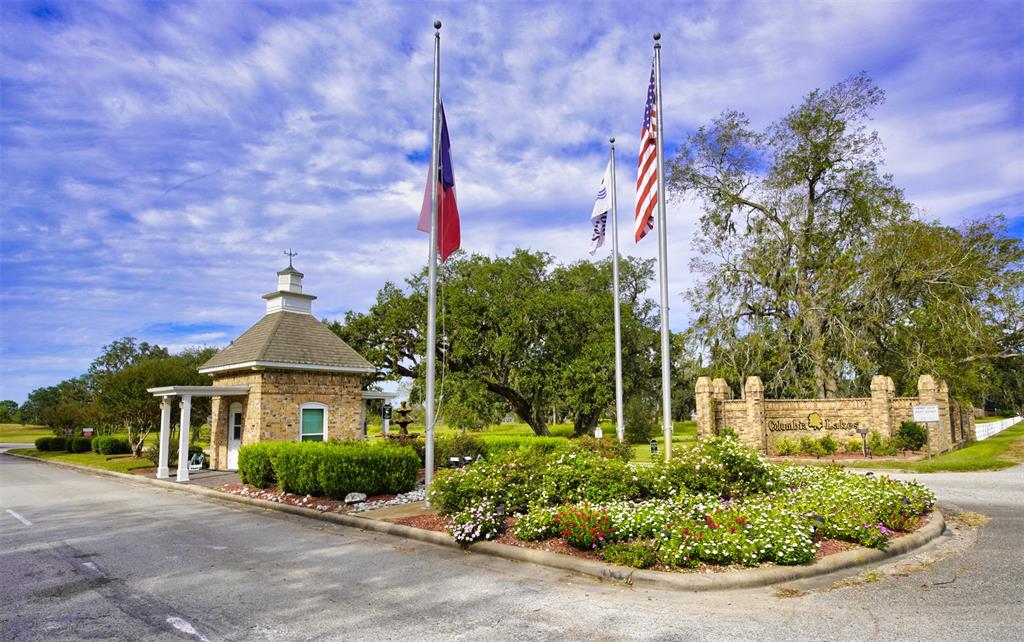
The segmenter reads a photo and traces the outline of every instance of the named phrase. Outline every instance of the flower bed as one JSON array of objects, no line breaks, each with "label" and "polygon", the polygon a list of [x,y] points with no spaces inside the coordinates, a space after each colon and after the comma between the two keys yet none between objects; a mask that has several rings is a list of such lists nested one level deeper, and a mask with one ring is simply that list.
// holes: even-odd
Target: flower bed
[{"label": "flower bed", "polygon": [[518,514],[509,534],[520,542],[559,540],[612,562],[640,567],[692,568],[705,565],[803,564],[817,557],[822,541],[839,550],[845,543],[883,549],[894,536],[917,528],[934,503],[934,495],[922,485],[848,473],[840,468],[771,466],[759,453],[742,447],[732,438],[714,438],[678,455],[673,461],[642,468],[574,446],[553,453],[515,452],[481,461],[462,470],[439,472],[430,499],[452,522],[450,529],[461,544],[501,537],[504,513]]}]

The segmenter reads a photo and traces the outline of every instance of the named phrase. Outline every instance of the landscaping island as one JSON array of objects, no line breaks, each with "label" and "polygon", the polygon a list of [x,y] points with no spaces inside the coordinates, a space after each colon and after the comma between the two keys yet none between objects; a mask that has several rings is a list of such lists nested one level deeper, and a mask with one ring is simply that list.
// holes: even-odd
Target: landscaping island
[{"label": "landscaping island", "polygon": [[[711,570],[764,565],[802,565],[825,555],[858,547],[885,549],[893,539],[926,525],[935,500],[932,491],[921,485],[821,466],[773,466],[760,453],[741,446],[732,437],[715,437],[688,449],[679,449],[672,461],[639,466],[627,461],[632,450],[607,439],[553,440],[494,450],[464,468],[438,471],[429,499],[436,511],[395,520],[400,524],[431,530],[446,530],[463,547],[478,541],[492,541],[600,560],[624,566],[672,571],[688,569]],[[240,476],[250,489],[232,489],[247,494],[279,484],[281,501],[324,510],[342,510],[340,503],[317,500],[322,494],[338,499],[369,484],[373,494],[404,493],[413,489],[416,480],[415,449],[399,444],[259,444],[241,449]]]}]

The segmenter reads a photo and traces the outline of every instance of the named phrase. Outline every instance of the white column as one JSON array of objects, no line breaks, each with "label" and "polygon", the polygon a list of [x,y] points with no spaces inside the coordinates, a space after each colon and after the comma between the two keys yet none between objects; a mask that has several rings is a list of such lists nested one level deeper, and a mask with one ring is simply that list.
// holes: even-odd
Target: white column
[{"label": "white column", "polygon": [[181,404],[180,426],[179,435],[179,447],[177,476],[176,478],[178,482],[189,481],[189,476],[188,465],[189,461],[188,450],[190,438],[191,395],[182,395]]},{"label": "white column", "polygon": [[171,414],[172,409],[170,400],[164,396],[161,401],[161,417],[159,443],[159,461],[158,465],[157,478],[164,479],[169,478],[169,469],[168,462]]}]

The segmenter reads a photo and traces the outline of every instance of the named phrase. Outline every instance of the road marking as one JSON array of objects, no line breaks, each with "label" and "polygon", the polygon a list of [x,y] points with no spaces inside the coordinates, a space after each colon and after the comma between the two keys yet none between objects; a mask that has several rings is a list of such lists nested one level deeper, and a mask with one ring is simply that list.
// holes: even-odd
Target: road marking
[{"label": "road marking", "polygon": [[98,568],[95,563],[91,562],[85,562],[81,564],[90,570],[97,571],[98,573]]},{"label": "road marking", "polygon": [[206,637],[197,632],[191,624],[179,617],[171,616],[173,617],[168,617],[166,621],[176,629],[188,635],[196,637],[203,642],[210,642]]},{"label": "road marking", "polygon": [[6,509],[6,512],[10,514],[26,526],[31,526],[34,524],[27,519],[16,512],[10,509]]}]

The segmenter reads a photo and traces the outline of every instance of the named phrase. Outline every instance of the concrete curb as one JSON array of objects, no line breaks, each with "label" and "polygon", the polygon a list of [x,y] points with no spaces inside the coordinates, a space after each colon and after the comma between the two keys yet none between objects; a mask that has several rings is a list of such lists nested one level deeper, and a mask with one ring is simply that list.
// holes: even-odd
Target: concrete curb
[{"label": "concrete curb", "polygon": [[[647,588],[682,591],[716,591],[760,587],[823,575],[850,568],[875,563],[914,550],[941,535],[945,529],[944,515],[934,508],[927,525],[915,532],[892,540],[885,550],[863,548],[829,555],[808,565],[792,566],[774,566],[717,573],[675,573],[637,569],[543,551],[492,542],[477,542],[468,547],[468,551],[511,560],[536,564]],[[46,460],[13,453],[2,453],[8,456],[99,475],[113,477],[170,490],[195,494],[375,532],[397,536],[456,549],[460,548],[453,538],[446,534],[353,515],[331,513],[227,493],[200,486],[186,485],[65,462]]]}]

